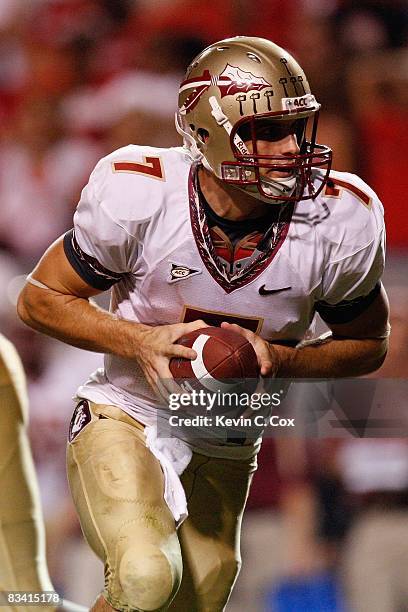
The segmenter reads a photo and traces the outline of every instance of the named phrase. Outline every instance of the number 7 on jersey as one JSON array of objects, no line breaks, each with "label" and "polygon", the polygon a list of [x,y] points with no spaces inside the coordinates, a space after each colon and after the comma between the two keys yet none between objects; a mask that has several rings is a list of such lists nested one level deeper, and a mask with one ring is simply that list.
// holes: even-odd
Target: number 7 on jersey
[{"label": "number 7 on jersey", "polygon": [[139,163],[131,161],[120,161],[111,163],[114,172],[120,172],[140,174],[164,181],[165,177],[162,161],[160,157],[151,157],[143,156],[143,163]]}]

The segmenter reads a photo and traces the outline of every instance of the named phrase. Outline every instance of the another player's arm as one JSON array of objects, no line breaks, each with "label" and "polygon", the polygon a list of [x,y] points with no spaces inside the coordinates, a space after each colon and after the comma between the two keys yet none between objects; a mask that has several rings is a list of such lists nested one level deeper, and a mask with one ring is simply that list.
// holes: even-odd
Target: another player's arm
[{"label": "another player's arm", "polygon": [[[350,322],[338,324],[327,323],[332,333],[322,341],[312,341],[296,348],[292,348],[279,345],[269,344],[251,332],[237,326],[233,326],[252,343],[257,353],[263,375],[294,378],[344,377],[365,375],[379,368],[382,364],[386,356],[388,345],[389,326],[388,319],[389,313],[388,300],[385,292],[382,287],[376,298],[365,310]],[[227,322],[222,326],[230,326]]]},{"label": "another player's arm", "polygon": [[167,364],[172,356],[179,356],[191,359],[197,357],[194,350],[173,343],[183,334],[206,325],[201,321],[185,324],[168,325],[154,327],[118,318],[113,314],[101,309],[88,299],[102,292],[84,281],[71,265],[66,256],[63,245],[63,239],[59,238],[45,253],[31,275],[43,287],[27,282],[20,295],[18,303],[18,314],[25,323],[34,329],[77,347],[91,351],[114,354],[121,357],[138,361],[142,368],[147,379],[154,388],[158,378],[172,378]]}]

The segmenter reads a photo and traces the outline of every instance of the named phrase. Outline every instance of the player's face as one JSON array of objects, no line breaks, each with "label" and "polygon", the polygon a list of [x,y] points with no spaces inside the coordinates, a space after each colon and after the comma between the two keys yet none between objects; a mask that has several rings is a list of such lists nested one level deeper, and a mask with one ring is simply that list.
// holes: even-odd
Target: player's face
[{"label": "player's face", "polygon": [[[275,165],[284,165],[285,169],[281,171],[273,170],[266,168],[260,168],[260,176],[283,177],[289,176],[293,172],[286,166],[290,165],[290,158],[298,154],[300,150],[299,141],[301,137],[301,131],[303,128],[299,121],[276,121],[266,120],[257,122],[255,131],[256,135],[256,152],[258,156],[279,156],[273,160]],[[254,151],[254,144],[247,127],[241,136],[250,152]],[[278,157],[282,155],[282,160]]]}]

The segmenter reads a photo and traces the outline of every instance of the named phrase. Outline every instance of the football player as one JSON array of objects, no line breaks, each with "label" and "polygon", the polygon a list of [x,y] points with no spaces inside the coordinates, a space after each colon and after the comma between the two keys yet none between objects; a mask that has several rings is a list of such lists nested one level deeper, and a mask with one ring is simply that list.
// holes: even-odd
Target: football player
[{"label": "football player", "polygon": [[[28,405],[25,377],[21,361],[14,346],[0,333],[0,485],[2,493],[2,501],[0,505],[0,593],[7,591],[20,591],[40,594],[45,591],[54,591],[48,572],[45,554],[45,543],[43,522],[39,491],[27,433]],[[23,607],[14,601],[8,605],[4,600],[0,603],[10,610],[24,610],[53,609],[52,603],[43,606],[29,607],[26,602]],[[59,608],[71,612],[84,612],[85,608],[64,600]]]},{"label": "football player", "polygon": [[[18,303],[20,317],[33,328],[76,346],[106,353],[104,370],[98,371],[78,390],[79,402],[73,417],[68,446],[68,468],[71,488],[86,539],[105,564],[105,590],[95,604],[94,610],[158,610],[216,612],[224,610],[240,566],[239,539],[241,520],[259,444],[242,439],[203,440],[193,446],[182,439],[160,440],[154,425],[168,414],[157,395],[173,389],[168,360],[173,356],[195,359],[195,351],[177,344],[179,336],[209,323],[237,330],[253,344],[263,376],[298,377],[358,376],[379,368],[387,352],[388,306],[380,281],[384,258],[383,209],[374,191],[355,175],[331,171],[331,150],[316,142],[319,107],[300,65],[288,52],[264,38],[236,37],[211,45],[193,60],[180,87],[177,127],[184,137],[184,146],[166,149],[129,145],[99,161],[83,191],[74,219],[74,228],[50,247],[30,276]],[[323,342],[300,344],[318,311],[332,332]],[[110,313],[98,309],[89,298],[112,287]]]},{"label": "football player", "polygon": [[[0,591],[53,591],[46,564],[44,535],[38,488],[27,435],[28,402],[26,393],[24,372],[18,355],[14,347],[5,337],[0,335],[0,479],[2,494],[2,500],[0,511]],[[14,605],[10,605],[10,609],[14,609]]]}]

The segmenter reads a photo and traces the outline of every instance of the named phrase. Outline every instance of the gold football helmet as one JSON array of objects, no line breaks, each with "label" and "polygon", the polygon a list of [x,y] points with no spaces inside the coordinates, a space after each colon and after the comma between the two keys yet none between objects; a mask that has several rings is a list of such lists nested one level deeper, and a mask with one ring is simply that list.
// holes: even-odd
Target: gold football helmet
[{"label": "gold football helmet", "polygon": [[[315,143],[320,105],[312,94],[305,74],[294,58],[286,51],[270,41],[260,38],[239,36],[220,41],[206,48],[191,62],[179,91],[179,107],[176,120],[177,127],[194,158],[201,159],[204,166],[225,182],[240,187],[266,202],[296,201],[316,197],[323,187],[328,177],[331,165],[332,153],[328,147]],[[300,153],[288,155],[260,155],[257,150],[257,139],[278,140],[289,133],[295,133]],[[324,169],[317,187],[312,183],[312,167],[320,167]],[[312,119],[312,125],[307,129],[308,118]]]}]

